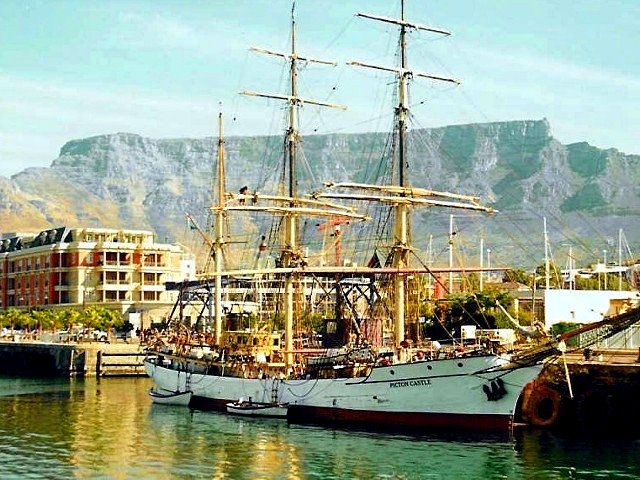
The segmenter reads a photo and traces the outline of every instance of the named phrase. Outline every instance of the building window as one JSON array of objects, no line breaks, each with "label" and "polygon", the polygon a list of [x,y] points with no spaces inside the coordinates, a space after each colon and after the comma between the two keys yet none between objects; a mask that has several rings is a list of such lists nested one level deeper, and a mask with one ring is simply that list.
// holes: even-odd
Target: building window
[{"label": "building window", "polygon": [[157,293],[158,292],[150,291],[144,291],[144,295],[143,300],[146,301],[156,301],[157,299],[156,295]]},{"label": "building window", "polygon": [[156,275],[152,273],[144,273],[144,275],[143,280],[145,285],[156,285]]},{"label": "building window", "polygon": [[105,252],[106,262],[107,265],[116,265],[118,260],[117,253],[115,252]]}]

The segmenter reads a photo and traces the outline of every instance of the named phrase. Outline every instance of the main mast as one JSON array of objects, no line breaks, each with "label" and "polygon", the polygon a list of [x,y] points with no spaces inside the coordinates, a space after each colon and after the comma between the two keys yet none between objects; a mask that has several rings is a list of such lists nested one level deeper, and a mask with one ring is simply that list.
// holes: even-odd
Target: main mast
[{"label": "main mast", "polygon": [[[298,55],[296,49],[295,1],[291,11],[291,51],[287,53],[281,53],[263,49],[251,48],[255,51],[283,58],[289,62],[289,95],[268,94],[246,91],[240,92],[243,94],[285,100],[289,103],[288,127],[286,131],[286,147],[285,176],[288,186],[288,203],[291,210],[284,215],[283,249],[280,257],[281,268],[299,267],[302,256],[297,242],[298,236],[297,213],[294,212],[299,204],[297,186],[297,148],[299,139],[298,120],[298,110],[304,103],[335,108],[345,108],[338,105],[298,97],[297,84],[298,61],[331,65],[336,66],[335,62],[307,58]],[[290,367],[293,363],[293,332],[294,310],[294,275],[289,273],[285,275],[285,336],[286,364]]]}]

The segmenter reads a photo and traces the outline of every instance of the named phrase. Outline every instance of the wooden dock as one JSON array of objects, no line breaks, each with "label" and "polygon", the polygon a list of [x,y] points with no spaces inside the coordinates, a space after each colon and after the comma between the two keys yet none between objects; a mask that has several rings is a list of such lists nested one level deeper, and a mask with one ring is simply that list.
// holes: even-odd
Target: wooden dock
[{"label": "wooden dock", "polygon": [[141,350],[133,351],[129,348],[121,351],[113,351],[113,349],[99,349],[96,355],[96,376],[102,377],[109,376],[146,376],[142,362],[146,353]]}]

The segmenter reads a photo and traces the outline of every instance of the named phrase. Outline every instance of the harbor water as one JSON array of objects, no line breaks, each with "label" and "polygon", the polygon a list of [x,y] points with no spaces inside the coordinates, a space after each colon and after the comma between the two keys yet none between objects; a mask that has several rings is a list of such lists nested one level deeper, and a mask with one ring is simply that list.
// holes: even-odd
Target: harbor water
[{"label": "harbor water", "polygon": [[606,436],[562,435],[527,429],[499,436],[451,435],[415,435],[344,430],[313,426],[291,425],[282,420],[250,419],[174,406],[152,405],[147,393],[152,383],[146,378],[121,378],[74,380],[60,379],[28,379],[0,377],[0,478],[33,479],[101,478],[128,479],[210,478],[223,479],[519,479],[640,478],[640,436]]}]

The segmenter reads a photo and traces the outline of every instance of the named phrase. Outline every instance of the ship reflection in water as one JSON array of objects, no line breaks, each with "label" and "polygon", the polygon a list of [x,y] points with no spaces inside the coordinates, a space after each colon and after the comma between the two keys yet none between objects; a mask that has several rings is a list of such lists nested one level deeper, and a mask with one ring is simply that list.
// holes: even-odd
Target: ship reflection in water
[{"label": "ship reflection in water", "polygon": [[0,377],[0,478],[150,478],[301,479],[314,478],[349,479],[404,478],[408,479],[471,478],[575,478],[599,476],[606,478],[637,478],[640,474],[640,440],[636,439],[562,437],[539,431],[520,431],[511,436],[423,436],[328,429],[323,427],[289,425],[285,420],[253,419],[176,407],[152,404],[147,393],[151,383],[146,379],[111,379],[78,381],[9,379]]}]

